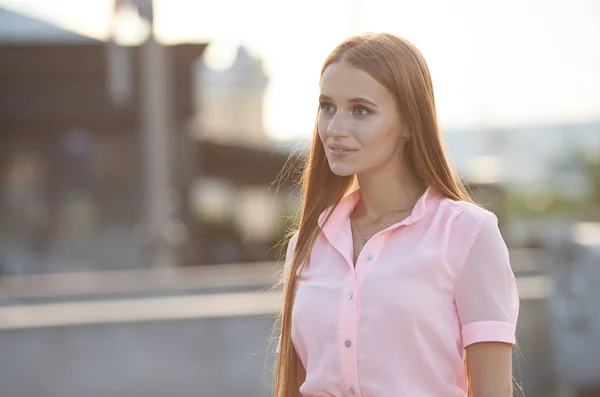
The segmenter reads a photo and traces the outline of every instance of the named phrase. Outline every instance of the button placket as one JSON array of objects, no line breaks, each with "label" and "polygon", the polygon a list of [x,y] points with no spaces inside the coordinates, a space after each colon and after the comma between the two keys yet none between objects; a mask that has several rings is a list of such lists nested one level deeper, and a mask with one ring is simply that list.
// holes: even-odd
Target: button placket
[{"label": "button placket", "polygon": [[358,311],[359,284],[357,274],[352,271],[348,276],[342,288],[340,299],[340,308],[339,343],[342,380],[345,385],[345,391],[342,395],[349,396],[358,396],[356,374],[357,354],[356,345],[357,341]]},{"label": "button placket", "polygon": [[[360,396],[358,381],[358,353],[357,349],[359,341],[359,334],[358,313],[360,312],[361,300],[361,291],[360,289],[367,274],[377,263],[386,240],[389,234],[385,233],[367,242],[364,248],[364,251],[359,254],[356,266],[352,266],[354,286],[352,290],[347,290],[345,294],[347,300],[344,306],[344,313],[352,313],[354,322],[354,327],[341,335],[343,346],[341,349],[342,370],[344,374],[343,380],[346,385],[347,396]],[[353,312],[347,311],[351,308],[355,308]],[[352,300],[356,303],[351,305]]]}]

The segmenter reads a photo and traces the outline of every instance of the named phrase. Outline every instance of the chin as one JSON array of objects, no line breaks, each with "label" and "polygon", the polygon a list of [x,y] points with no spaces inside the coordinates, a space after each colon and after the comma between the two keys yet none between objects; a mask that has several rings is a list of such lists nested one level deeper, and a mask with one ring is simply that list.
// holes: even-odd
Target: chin
[{"label": "chin", "polygon": [[355,170],[353,168],[346,165],[338,164],[330,164],[330,169],[332,172],[334,174],[341,177],[352,176],[356,174]]}]

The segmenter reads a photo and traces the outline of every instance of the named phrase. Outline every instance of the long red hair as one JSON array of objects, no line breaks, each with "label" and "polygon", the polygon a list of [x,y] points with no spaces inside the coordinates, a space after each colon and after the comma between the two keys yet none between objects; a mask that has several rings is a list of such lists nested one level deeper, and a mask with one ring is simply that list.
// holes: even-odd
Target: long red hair
[{"label": "long red hair", "polygon": [[[321,75],[330,64],[343,61],[363,70],[394,94],[398,105],[398,109],[412,135],[410,143],[405,146],[405,159],[414,179],[423,186],[431,186],[445,196],[454,200],[472,201],[464,185],[451,165],[445,151],[438,124],[431,76],[424,58],[417,48],[405,39],[389,34],[367,34],[348,38],[336,47],[328,57],[322,67]],[[324,149],[315,126],[311,149],[304,165],[299,184],[302,190],[303,203],[298,219],[297,227],[298,237],[292,257],[279,283],[284,292],[284,305],[275,327],[275,331],[280,330],[280,351],[275,360],[273,389],[275,397],[299,397],[301,364],[291,339],[291,317],[299,271],[308,258],[320,230],[318,223],[319,216],[329,207],[338,203],[342,197],[350,191],[355,181],[353,176],[340,177],[332,173],[328,165]],[[283,173],[291,171],[285,167]]]}]

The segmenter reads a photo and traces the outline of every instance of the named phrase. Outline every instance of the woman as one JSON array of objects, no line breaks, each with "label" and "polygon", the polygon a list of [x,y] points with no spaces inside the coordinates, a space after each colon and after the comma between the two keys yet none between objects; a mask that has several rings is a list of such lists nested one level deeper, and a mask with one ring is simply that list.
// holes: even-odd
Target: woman
[{"label": "woman", "polygon": [[432,84],[428,68],[420,52],[411,43],[390,34],[369,34],[345,40],[329,55],[322,69],[320,102],[314,139],[303,177],[304,195],[298,230],[288,244],[284,278],[285,299],[275,372],[275,396],[449,397],[454,396],[512,396],[511,352],[514,345],[519,300],[506,246],[499,231],[496,216],[472,203],[445,155],[436,118]]}]

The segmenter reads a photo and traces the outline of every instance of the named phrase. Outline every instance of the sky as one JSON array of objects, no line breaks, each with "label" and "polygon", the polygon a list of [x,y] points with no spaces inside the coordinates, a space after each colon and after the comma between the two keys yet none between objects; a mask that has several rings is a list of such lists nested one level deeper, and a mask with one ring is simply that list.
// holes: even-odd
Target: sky
[{"label": "sky", "polygon": [[[187,42],[211,42],[206,61],[215,67],[225,67],[230,60],[237,45],[243,44],[256,56],[261,58],[270,80],[265,97],[265,124],[268,134],[275,140],[310,138],[318,102],[320,66],[329,52],[346,36],[367,31],[395,33],[414,43],[424,55],[432,72],[440,121],[445,130],[546,123],[600,120],[600,36],[600,0],[408,0],[307,0],[292,2],[276,0],[225,0],[213,1],[191,0],[155,0],[156,34],[164,43]],[[0,0],[0,5],[94,37],[107,37],[112,0]]]}]

